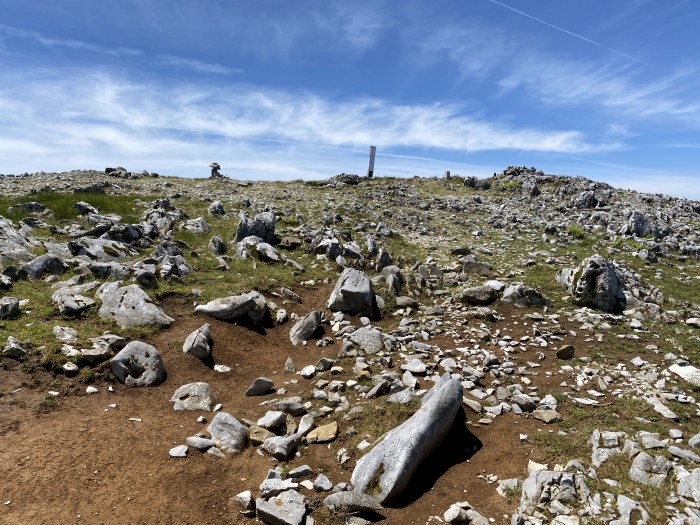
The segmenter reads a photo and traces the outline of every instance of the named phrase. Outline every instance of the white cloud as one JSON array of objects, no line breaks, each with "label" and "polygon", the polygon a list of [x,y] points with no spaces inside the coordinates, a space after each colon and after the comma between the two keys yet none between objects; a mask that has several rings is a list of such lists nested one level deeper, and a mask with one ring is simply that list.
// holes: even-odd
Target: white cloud
[{"label": "white cloud", "polygon": [[85,42],[80,40],[61,38],[50,36],[37,32],[24,30],[2,24],[0,24],[0,35],[24,39],[29,39],[43,45],[48,48],[56,50],[61,49],[69,49],[73,51],[96,53],[117,56],[137,56],[142,54],[140,50],[121,46],[111,47]]},{"label": "white cloud", "polygon": [[313,9],[312,14],[318,29],[332,34],[334,38],[339,39],[344,43],[359,51],[365,51],[373,46],[381,37],[386,29],[391,25],[386,13],[379,2],[366,3],[333,1],[319,4]]},{"label": "white cloud", "polygon": [[698,81],[698,67],[693,65],[677,68],[674,73],[650,80],[639,73],[634,73],[627,68],[618,68],[608,65],[601,66],[592,63],[568,62],[533,56],[519,64],[512,73],[499,83],[504,92],[523,88],[537,95],[544,104],[576,106],[583,105],[593,105],[635,119],[663,117],[696,125],[700,124],[700,102],[694,94],[700,85]]},{"label": "white cloud", "polygon": [[210,74],[218,74],[223,75],[240,74],[244,72],[241,68],[233,68],[219,64],[206,62],[194,59],[170,55],[159,55],[156,60],[162,64],[180,68],[189,69],[196,72]]},{"label": "white cloud", "polygon": [[[366,169],[366,150],[369,144],[378,145],[380,156],[394,149],[412,148],[429,153],[424,157],[440,157],[449,152],[461,154],[486,150],[521,150],[551,152],[591,152],[610,146],[590,144],[579,131],[522,128],[506,123],[491,122],[466,114],[458,106],[428,105],[395,105],[381,99],[333,100],[312,94],[263,89],[239,83],[222,88],[203,85],[144,83],[110,75],[74,71],[17,71],[6,78],[7,85],[23,85],[23,90],[0,90],[0,117],[0,172],[32,171],[75,168],[80,166],[136,163],[139,167],[179,174],[217,159],[242,168],[246,166],[257,176],[263,176],[260,159],[277,159],[267,175],[295,177],[326,176],[335,172]],[[420,174],[442,172],[450,163],[429,160],[412,162]],[[407,166],[407,158],[384,156],[385,167],[399,172]],[[360,163],[349,168],[351,158]]]},{"label": "white cloud", "polygon": [[482,22],[474,21],[472,22],[448,23],[440,25],[436,30],[433,26],[425,27],[419,24],[414,24],[411,29],[406,31],[404,37],[409,47],[415,49],[417,53],[411,55],[411,60],[423,67],[430,66],[446,59],[454,64],[460,74],[460,80],[464,80],[469,77],[485,75],[500,65],[506,60],[510,60],[517,47],[499,29],[488,26]]}]

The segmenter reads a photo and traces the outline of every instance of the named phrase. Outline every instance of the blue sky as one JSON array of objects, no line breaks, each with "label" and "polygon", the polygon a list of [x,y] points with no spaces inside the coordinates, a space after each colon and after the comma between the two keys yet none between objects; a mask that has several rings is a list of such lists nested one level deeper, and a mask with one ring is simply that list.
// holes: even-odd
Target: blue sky
[{"label": "blue sky", "polygon": [[134,171],[144,169],[170,175],[208,176],[208,163],[218,160],[224,173],[236,178],[284,179],[328,177],[341,172],[366,173],[368,145],[377,145],[376,175],[437,175],[448,169],[458,174],[486,176],[511,164],[533,166],[550,173],[581,175],[627,188],[700,198],[700,54],[697,42],[700,3],[695,0],[409,0],[399,1],[138,0],[96,1],[0,0],[0,174],[122,165]]}]

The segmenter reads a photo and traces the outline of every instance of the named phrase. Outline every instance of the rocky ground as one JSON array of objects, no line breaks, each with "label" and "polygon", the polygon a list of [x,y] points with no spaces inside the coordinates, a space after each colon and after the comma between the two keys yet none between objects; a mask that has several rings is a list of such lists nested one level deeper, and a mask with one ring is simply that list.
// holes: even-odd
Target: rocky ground
[{"label": "rocky ground", "polygon": [[621,190],[580,178],[547,175],[532,168],[511,167],[488,179],[367,179],[345,174],[320,182],[245,182],[226,178],[180,179],[118,169],[0,176],[0,410],[1,522],[13,523],[319,523],[699,524],[700,518],[700,202]]}]

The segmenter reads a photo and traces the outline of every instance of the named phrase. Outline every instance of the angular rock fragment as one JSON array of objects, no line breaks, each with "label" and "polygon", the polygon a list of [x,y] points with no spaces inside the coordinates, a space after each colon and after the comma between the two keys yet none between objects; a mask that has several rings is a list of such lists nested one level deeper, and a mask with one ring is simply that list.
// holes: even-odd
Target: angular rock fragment
[{"label": "angular rock fragment", "polygon": [[183,352],[192,354],[201,359],[205,359],[209,357],[211,353],[211,349],[213,342],[210,331],[209,324],[206,323],[199,328],[188,335],[183,345]]},{"label": "angular rock fragment", "polygon": [[559,283],[566,288],[573,297],[575,304],[614,313],[621,313],[625,308],[627,299],[624,293],[625,287],[624,279],[613,264],[609,262],[600,255],[596,254],[584,260],[576,269],[563,269],[558,272],[556,278]]},{"label": "angular rock fragment", "polygon": [[341,311],[353,315],[365,315],[376,318],[379,316],[379,312],[376,299],[371,282],[365,273],[352,268],[346,268],[342,273],[327,303],[328,308],[334,311]]},{"label": "angular rock fragment", "polygon": [[307,341],[318,329],[321,323],[321,311],[316,310],[309,313],[297,321],[290,331],[289,337],[292,344],[295,345],[301,344],[303,341]]}]

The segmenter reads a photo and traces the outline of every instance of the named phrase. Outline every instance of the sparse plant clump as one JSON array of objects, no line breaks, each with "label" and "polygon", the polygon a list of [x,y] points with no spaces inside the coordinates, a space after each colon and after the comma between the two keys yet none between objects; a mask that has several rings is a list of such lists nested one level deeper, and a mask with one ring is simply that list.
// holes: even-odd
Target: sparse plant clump
[{"label": "sparse plant clump", "polygon": [[579,226],[575,225],[570,225],[568,229],[567,228],[567,233],[572,237],[579,240],[583,240],[587,238],[587,234],[585,230]]}]

